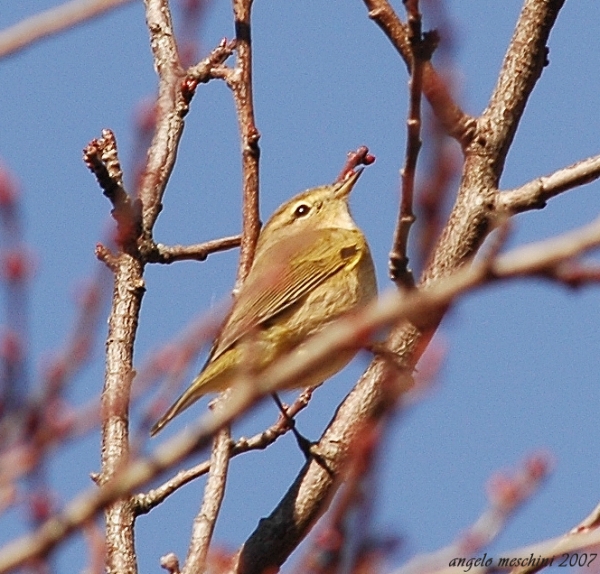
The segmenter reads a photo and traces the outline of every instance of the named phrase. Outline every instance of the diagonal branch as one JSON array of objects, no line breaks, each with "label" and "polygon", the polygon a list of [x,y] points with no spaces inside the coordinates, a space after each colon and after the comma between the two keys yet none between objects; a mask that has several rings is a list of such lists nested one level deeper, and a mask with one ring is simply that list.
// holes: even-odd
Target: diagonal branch
[{"label": "diagonal branch", "polygon": [[[445,81],[438,73],[430,61],[426,61],[423,67],[423,92],[432,107],[434,113],[446,130],[449,135],[454,138],[465,148],[471,140],[475,126],[475,120],[461,109],[453,97]],[[404,61],[409,71],[411,70],[411,52],[408,26],[401,21],[388,0],[363,0],[368,10],[368,15],[383,31]]]},{"label": "diagonal branch", "polygon": [[520,213],[534,209],[540,209],[544,208],[548,200],[564,192],[596,180],[600,177],[600,154],[578,162],[570,166],[561,169],[547,176],[542,176],[527,183],[519,188],[498,193],[496,204],[498,210],[513,213]]},{"label": "diagonal branch", "polygon": [[0,32],[0,58],[17,52],[43,39],[72,27],[89,21],[111,10],[127,4],[133,0],[71,0],[60,5],[36,14]]},{"label": "diagonal branch", "polygon": [[[275,423],[265,430],[249,438],[242,437],[228,446],[230,458],[254,450],[264,450],[282,436],[291,430],[289,420],[307,407],[312,396],[313,388],[308,388],[301,393],[291,406],[286,408],[286,418],[282,414]],[[191,481],[207,473],[212,466],[209,459],[189,469],[181,471],[160,486],[146,493],[141,493],[135,496],[133,502],[137,515],[145,514],[161,503],[169,496]]]},{"label": "diagonal branch", "polygon": [[[436,319],[441,309],[447,308],[455,299],[476,288],[502,280],[530,276],[554,277],[551,271],[564,262],[600,245],[600,219],[582,228],[567,234],[511,251],[491,262],[479,262],[420,290],[414,290],[403,296],[393,289],[386,293],[374,304],[369,312],[351,320],[341,320],[307,342],[306,352],[301,361],[285,361],[271,366],[265,374],[266,384],[276,387],[298,375],[304,368],[308,369],[356,340],[357,335],[377,330],[403,319],[413,320],[417,317]],[[27,560],[49,551],[113,501],[141,486],[206,445],[211,432],[227,423],[222,414],[219,419],[214,413],[210,430],[205,419],[192,430],[180,434],[159,446],[150,457],[129,462],[99,488],[92,489],[73,498],[63,511],[50,519],[36,531],[4,546],[0,551],[0,574],[13,570]],[[293,531],[285,531],[285,537],[270,540],[269,545],[261,548],[262,558],[272,560],[271,564],[280,564],[291,549],[291,538],[294,546],[327,505],[322,501],[317,514],[308,502],[313,496],[323,501],[321,489],[335,478],[319,464],[311,461],[304,468],[288,494],[280,504],[292,511],[295,500],[303,501],[302,507],[295,509]],[[336,474],[343,465],[343,455],[357,427],[347,425],[347,416],[363,416],[373,410],[366,401],[364,390],[380,393],[376,375],[383,369],[384,361],[376,360],[343,403],[320,443],[331,471]],[[238,566],[239,571],[248,572],[251,561],[255,534],[244,546],[245,566]],[[258,532],[272,521],[272,517],[261,521]],[[283,519],[281,509],[273,513]],[[311,497],[302,496],[307,490],[312,493]],[[238,414],[228,412],[225,418]]]},{"label": "diagonal branch", "polygon": [[491,156],[493,173],[499,179],[508,152],[529,97],[547,62],[548,52],[547,41],[564,0],[526,0],[523,7],[503,62],[498,80],[488,105],[478,121],[477,141]]}]

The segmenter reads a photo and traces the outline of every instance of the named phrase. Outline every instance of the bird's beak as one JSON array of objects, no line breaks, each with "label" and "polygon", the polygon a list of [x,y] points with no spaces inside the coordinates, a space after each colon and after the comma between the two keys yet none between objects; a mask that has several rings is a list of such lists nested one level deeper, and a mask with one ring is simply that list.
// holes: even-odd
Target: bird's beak
[{"label": "bird's beak", "polygon": [[355,184],[365,168],[361,168],[356,171],[351,171],[348,173],[343,181],[337,184],[337,188],[335,192],[335,196],[339,198],[347,198],[352,190]]}]

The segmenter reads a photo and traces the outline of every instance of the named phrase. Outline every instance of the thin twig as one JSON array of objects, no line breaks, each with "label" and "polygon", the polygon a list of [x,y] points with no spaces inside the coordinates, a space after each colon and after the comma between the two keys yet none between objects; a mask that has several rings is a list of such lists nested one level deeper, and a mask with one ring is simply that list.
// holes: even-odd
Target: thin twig
[{"label": "thin twig", "polygon": [[228,84],[232,90],[236,107],[241,138],[243,185],[243,201],[242,208],[243,226],[240,259],[236,284],[236,290],[240,287],[250,269],[254,256],[254,252],[260,229],[259,202],[259,167],[260,149],[258,144],[260,136],[255,121],[252,80],[251,8],[253,0],[233,0],[233,9],[235,21],[237,59],[234,74],[229,75]]},{"label": "thin twig", "polygon": [[433,34],[422,35],[422,21],[419,9],[418,0],[412,0],[405,3],[408,15],[409,40],[411,51],[411,74],[409,84],[409,107],[407,123],[407,136],[404,166],[401,171],[402,185],[400,207],[391,250],[389,256],[389,269],[391,278],[399,287],[408,288],[414,287],[414,277],[408,266],[408,241],[410,230],[415,220],[413,209],[414,188],[418,156],[421,148],[421,99],[423,80],[423,71],[425,63],[430,60],[437,42],[437,36]]},{"label": "thin twig", "polygon": [[529,457],[515,475],[495,474],[488,483],[488,493],[489,506],[470,527],[449,545],[430,554],[416,556],[394,572],[394,574],[410,574],[437,573],[441,570],[447,570],[452,559],[458,556],[473,556],[478,554],[480,550],[493,542],[504,530],[508,522],[523,505],[529,501],[539,490],[550,472],[550,459],[545,453],[538,453]]},{"label": "thin twig", "polygon": [[[206,83],[215,78],[223,78],[224,70],[231,70],[223,64],[232,54],[236,46],[236,41],[228,41],[224,37],[217,47],[213,49],[209,55],[197,64],[188,68],[184,79],[181,86],[183,99],[186,105],[189,105],[198,85],[202,83]],[[188,112],[185,106],[180,110],[183,115]]]},{"label": "thin twig", "polygon": [[167,246],[160,244],[156,244],[156,249],[148,255],[149,262],[169,264],[178,261],[190,260],[203,261],[207,259],[208,255],[238,247],[241,241],[241,235],[236,235],[208,241],[198,244],[185,246],[179,245],[171,246]]},{"label": "thin twig", "polygon": [[[288,421],[308,406],[314,388],[308,388],[301,393],[291,406],[286,408],[287,417],[280,416],[276,422],[265,430],[249,438],[242,437],[229,446],[230,459],[240,454],[256,450],[264,450],[282,436],[291,430]],[[135,510],[138,515],[145,514],[163,502],[166,498],[191,481],[207,473],[210,469],[210,461],[207,460],[189,469],[181,471],[160,486],[147,492],[136,495],[133,499]]]},{"label": "thin twig", "polygon": [[84,149],[84,161],[90,170],[94,173],[103,192],[113,205],[113,209],[111,213],[117,224],[117,232],[116,243],[120,248],[129,253],[134,253],[137,248],[136,243],[141,231],[141,203],[136,200],[131,200],[123,185],[123,174],[117,152],[116,138],[111,130],[103,129],[101,138],[92,140]]},{"label": "thin twig", "polygon": [[344,182],[348,176],[353,173],[358,166],[367,166],[373,164],[376,159],[369,151],[368,146],[360,146],[357,150],[348,152],[346,161],[342,169],[334,182]]},{"label": "thin twig", "polygon": [[[423,64],[423,93],[431,105],[435,114],[450,136],[458,140],[462,148],[466,148],[472,139],[476,123],[475,119],[464,112],[455,101],[446,83],[434,68],[429,60]],[[368,15],[382,30],[403,59],[409,71],[411,70],[411,52],[408,27],[401,21],[388,0],[363,0],[368,10]]]},{"label": "thin twig", "polygon": [[29,46],[38,41],[63,31],[76,25],[87,22],[116,8],[127,4],[133,0],[73,0],[34,15],[0,32],[0,58],[16,52]]},{"label": "thin twig", "polygon": [[166,570],[170,574],[180,574],[180,570],[179,561],[177,557],[174,553],[169,553],[166,555],[161,557],[160,562],[161,567]]}]

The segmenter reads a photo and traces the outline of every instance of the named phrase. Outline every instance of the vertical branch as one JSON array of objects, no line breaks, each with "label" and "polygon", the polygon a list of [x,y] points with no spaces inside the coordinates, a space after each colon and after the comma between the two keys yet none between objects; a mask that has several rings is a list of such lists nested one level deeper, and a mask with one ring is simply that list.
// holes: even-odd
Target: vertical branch
[{"label": "vertical branch", "polygon": [[[102,472],[97,481],[102,485],[114,478],[120,469],[127,464],[130,455],[129,434],[129,407],[133,369],[133,351],[144,288],[143,272],[149,254],[154,248],[152,236],[153,227],[162,208],[162,197],[175,161],[177,148],[183,129],[183,117],[187,110],[187,104],[182,95],[181,86],[183,74],[173,33],[173,27],[167,0],[145,0],[146,15],[155,67],[159,76],[159,92],[156,107],[156,127],[148,153],[145,171],[141,178],[137,200],[132,200],[123,187],[122,172],[118,159],[114,137],[110,131],[104,130],[102,139],[93,141],[85,150],[85,161],[95,174],[102,188],[114,207],[112,213],[118,225],[117,243],[119,250],[115,256],[99,245],[96,253],[114,272],[113,296],[106,353],[106,370],[102,401]],[[128,494],[108,505],[105,512],[106,546],[106,569],[108,573],[137,574],[137,564],[134,543],[135,512],[131,496]]]},{"label": "vertical branch", "polygon": [[[449,135],[454,138],[465,148],[472,140],[475,127],[475,119],[464,112],[454,99],[446,83],[428,59],[423,65],[423,93],[429,102],[434,113]],[[409,40],[409,28],[401,21],[388,0],[363,0],[368,10],[368,15],[381,29],[388,38],[407,66],[412,72],[411,59],[411,44]]]},{"label": "vertical branch", "polygon": [[[114,273],[113,293],[106,350],[105,378],[101,401],[102,437],[101,461],[102,471],[97,480],[100,486],[112,480],[129,461],[129,409],[131,386],[133,375],[133,352],[140,308],[144,291],[143,274],[144,265],[136,246],[136,241],[139,236],[141,215],[138,202],[132,202],[123,187],[121,169],[114,136],[110,130],[104,130],[102,138],[93,141],[84,149],[84,159],[89,168],[93,171],[104,193],[113,205],[112,214],[117,223],[117,244],[120,250],[115,256],[102,246],[97,247],[96,254]],[[129,495],[108,504],[105,510],[106,566],[107,573],[136,574],[137,570],[133,528],[135,517]]]},{"label": "vertical branch", "polygon": [[243,204],[242,208],[243,226],[240,258],[236,286],[238,290],[248,273],[253,260],[255,247],[260,229],[259,206],[259,165],[260,149],[258,143],[260,135],[255,123],[252,83],[251,9],[253,0],[233,0],[233,9],[235,21],[237,59],[235,73],[229,76],[228,83],[233,92],[238,118],[241,140],[243,183]]},{"label": "vertical branch", "polygon": [[389,261],[390,276],[397,285],[409,288],[414,287],[414,279],[408,267],[409,259],[407,255],[408,239],[411,227],[415,220],[413,209],[414,188],[417,160],[422,143],[420,138],[421,128],[421,98],[423,82],[423,65],[430,58],[432,42],[425,39],[432,35],[422,36],[422,21],[417,0],[405,0],[405,4],[408,15],[409,39],[411,50],[410,56],[411,60],[410,66],[411,72],[409,83],[409,110],[407,122],[407,140],[404,166],[401,171],[402,186],[400,208]]},{"label": "vertical branch", "polygon": [[177,149],[183,130],[183,117],[187,111],[187,104],[184,100],[181,91],[181,84],[186,72],[182,69],[174,36],[173,25],[167,0],[144,0],[146,8],[146,15],[155,67],[159,76],[159,91],[156,103],[156,127],[138,193],[143,206],[142,218],[144,239],[151,242],[153,226],[162,208],[162,197],[175,162]]},{"label": "vertical branch", "polygon": [[[236,37],[235,44],[237,55],[236,64],[233,70],[221,67],[212,72],[223,77],[232,91],[237,112],[241,141],[243,194],[242,203],[242,233],[238,271],[235,290],[239,289],[250,271],[260,229],[259,208],[259,164],[260,150],[258,143],[260,136],[255,123],[252,82],[251,9],[253,0],[233,0],[233,7]],[[183,570],[183,574],[190,574],[204,569],[214,528],[220,509],[225,490],[231,446],[230,426],[225,426],[215,435],[211,453],[211,464],[201,509],[194,523],[192,538]],[[219,408],[219,401],[214,408]]]},{"label": "vertical branch", "polygon": [[[214,440],[211,455],[209,474],[205,488],[203,502],[200,512],[195,518],[191,542],[182,574],[193,574],[197,572],[204,572],[206,568],[206,560],[216,521],[224,495],[231,451],[231,440],[229,428],[225,427],[217,434]],[[219,402],[215,408],[219,408]]]},{"label": "vertical branch", "polygon": [[[448,92],[426,91],[437,86],[435,70],[429,61],[425,66],[423,90],[450,135],[457,138],[467,152],[459,197],[432,258],[421,277],[423,287],[462,268],[477,251],[488,232],[504,158],[524,106],[517,101],[526,100],[540,75],[539,59],[563,0],[526,0],[517,27],[499,83],[509,88],[504,94],[497,91],[482,119],[474,120],[447,98]],[[307,463],[268,519],[262,519],[255,531],[243,545],[237,557],[236,572],[246,574],[278,568],[297,546],[324,511],[337,486],[333,476],[342,467],[347,455],[347,445],[359,433],[364,422],[381,412],[386,400],[384,389],[389,370],[382,358],[376,358],[338,409],[333,419],[319,441],[319,452],[332,451],[327,458],[327,473],[315,460]],[[442,318],[447,305],[442,304],[421,317],[427,317],[427,323],[419,327],[404,323],[392,331],[386,343],[398,357],[398,364],[411,369],[419,358]],[[386,33],[398,51],[404,58],[406,31],[387,0],[364,0],[369,10],[369,15]],[[410,388],[410,377],[403,377],[395,389],[400,394]],[[492,148],[485,144],[491,136]]]}]

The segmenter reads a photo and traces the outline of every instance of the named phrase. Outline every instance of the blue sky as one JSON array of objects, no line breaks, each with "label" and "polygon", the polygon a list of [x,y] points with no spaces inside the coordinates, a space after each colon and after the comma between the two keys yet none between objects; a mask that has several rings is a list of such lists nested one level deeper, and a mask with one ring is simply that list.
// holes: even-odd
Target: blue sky
[{"label": "blue sky", "polygon": [[[446,353],[432,392],[392,425],[383,453],[374,527],[403,537],[401,557],[438,549],[467,528],[486,507],[486,481],[496,470],[516,467],[527,454],[541,448],[553,454],[555,471],[541,492],[521,510],[491,550],[491,554],[561,534],[582,519],[598,503],[599,381],[598,325],[600,320],[598,289],[571,290],[534,279],[490,288],[464,298],[448,315],[434,343]],[[105,233],[110,206],[81,160],[81,149],[106,126],[115,132],[124,169],[131,173],[134,109],[157,89],[141,1],[0,61],[0,158],[20,179],[27,239],[37,262],[31,293],[30,350],[34,383],[49,354],[69,335],[78,285],[97,268],[92,249]],[[378,160],[364,174],[352,198],[353,213],[371,243],[381,289],[391,288],[385,272],[397,205],[398,172],[404,152],[407,75],[403,64],[360,2],[306,0],[299,3],[255,3],[253,27],[257,126],[261,132],[261,210],[263,219],[295,192],[334,180],[348,151],[367,144]],[[565,4],[550,38],[550,62],[533,94],[508,157],[501,186],[508,189],[599,152],[598,86],[600,5],[593,0]],[[163,244],[193,243],[240,231],[240,165],[237,127],[231,95],[221,82],[198,88],[154,237]],[[189,323],[225,299],[234,282],[237,251],[212,256],[205,262],[149,267],[136,351],[137,366]],[[522,2],[448,1],[453,34],[453,54],[460,102],[469,113],[478,114],[485,107]],[[278,501],[304,461],[289,436],[266,451],[235,458],[215,539],[233,548],[240,544]],[[184,557],[191,525],[202,495],[203,481],[196,481],[138,522],[137,541],[141,569],[157,571],[159,557],[171,550]],[[546,209],[517,217],[508,247],[556,235],[593,220],[600,210],[600,184],[594,183],[552,200]],[[61,502],[90,485],[89,473],[99,469],[99,438],[96,433],[59,454],[49,473]],[[367,362],[362,356],[318,391],[299,421],[302,432],[316,439]],[[93,360],[69,390],[69,399],[80,405],[102,389],[104,322]],[[202,54],[233,33],[229,2],[214,1],[201,31]],[[0,15],[1,28],[56,3],[46,0],[7,3]],[[266,404],[235,430],[247,435],[271,423],[277,414]],[[73,541],[58,558],[61,569],[84,567],[81,541]],[[17,512],[0,525],[0,543],[22,530]],[[205,409],[205,402],[189,410],[165,431],[165,436],[182,428]]]}]

